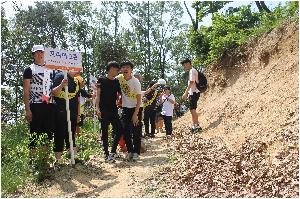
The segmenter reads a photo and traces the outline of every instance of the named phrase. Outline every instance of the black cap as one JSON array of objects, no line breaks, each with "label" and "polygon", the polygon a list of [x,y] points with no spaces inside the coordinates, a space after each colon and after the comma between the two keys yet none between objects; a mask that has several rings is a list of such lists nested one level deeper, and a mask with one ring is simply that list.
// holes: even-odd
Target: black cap
[{"label": "black cap", "polygon": [[106,67],[106,69],[107,73],[110,69],[110,68],[115,67],[113,68],[118,68],[119,69],[120,68],[119,64],[115,61],[111,61],[110,63],[109,61]]},{"label": "black cap", "polygon": [[191,60],[188,58],[186,58],[182,60],[181,63],[182,65],[186,63],[190,63],[191,65]]}]

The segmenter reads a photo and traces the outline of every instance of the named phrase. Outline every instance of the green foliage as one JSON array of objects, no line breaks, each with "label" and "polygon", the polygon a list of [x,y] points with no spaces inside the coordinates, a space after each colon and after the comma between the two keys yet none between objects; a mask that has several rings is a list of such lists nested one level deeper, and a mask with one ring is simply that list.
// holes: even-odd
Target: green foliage
[{"label": "green foliage", "polygon": [[47,171],[50,167],[50,164],[49,164],[52,151],[53,147],[53,145],[48,139],[47,134],[43,134],[39,136],[36,136],[35,134],[33,135],[32,135],[36,141],[37,144],[36,147],[32,153],[31,161],[32,161],[31,166],[33,166],[34,174],[35,177],[38,182],[40,182],[44,180],[47,176],[48,175]]},{"label": "green foliage", "polygon": [[[190,29],[190,33],[189,37],[191,49],[195,52],[196,56],[195,62],[206,65],[217,59],[234,48],[248,41],[252,37],[256,37],[271,30],[279,25],[284,21],[288,19],[293,19],[298,20],[298,2],[288,2],[286,6],[278,6],[270,13],[264,12],[260,13],[251,11],[250,5],[227,9],[225,13],[213,13],[212,24],[210,27],[201,26],[196,32],[194,29]],[[220,8],[218,4],[216,8]],[[202,15],[198,17],[202,19]]]},{"label": "green foliage", "polygon": [[3,194],[14,192],[20,186],[24,185],[30,176],[28,168],[29,153],[28,144],[28,129],[26,123],[18,123],[11,125],[9,125],[2,123],[1,142],[1,184],[2,190],[1,190]]},{"label": "green foliage", "polygon": [[96,130],[94,133],[94,127],[93,118],[86,118],[84,121],[83,127],[81,129],[81,133],[76,139],[78,149],[79,147],[78,156],[79,158],[85,160],[85,161],[89,160],[91,155],[99,155],[103,153],[102,148],[99,141],[100,139],[99,126],[99,122],[97,118],[96,121]]}]

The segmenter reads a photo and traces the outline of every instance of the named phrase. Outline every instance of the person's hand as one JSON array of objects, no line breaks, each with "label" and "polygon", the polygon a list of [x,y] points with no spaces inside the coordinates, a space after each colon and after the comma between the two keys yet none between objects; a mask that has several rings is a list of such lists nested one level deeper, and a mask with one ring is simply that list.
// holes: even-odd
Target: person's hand
[{"label": "person's hand", "polygon": [[61,86],[64,87],[68,85],[68,80],[67,79],[63,79],[61,82]]},{"label": "person's hand", "polygon": [[135,113],[132,117],[133,125],[136,126],[137,126],[139,121],[138,120],[138,115],[136,114]]},{"label": "person's hand", "polygon": [[77,119],[77,123],[81,122],[80,121],[80,116],[78,114]]},{"label": "person's hand", "polygon": [[26,110],[25,117],[26,120],[30,123],[32,120],[32,114],[31,110]]},{"label": "person's hand", "polygon": [[97,108],[96,113],[99,118],[101,118],[101,114],[100,110],[99,111]]},{"label": "person's hand", "polygon": [[96,97],[96,93],[93,93],[92,95],[92,99],[95,99]]},{"label": "person's hand", "polygon": [[182,95],[182,99],[185,100],[187,99],[188,93],[186,92]]}]

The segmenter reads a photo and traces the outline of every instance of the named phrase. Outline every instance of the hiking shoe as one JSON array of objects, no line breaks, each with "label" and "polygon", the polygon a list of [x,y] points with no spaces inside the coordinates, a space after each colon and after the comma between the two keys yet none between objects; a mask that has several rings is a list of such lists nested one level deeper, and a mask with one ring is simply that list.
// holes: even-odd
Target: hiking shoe
[{"label": "hiking shoe", "polygon": [[132,161],[133,159],[133,153],[128,153],[125,158],[126,161]]},{"label": "hiking shoe", "polygon": [[197,127],[192,127],[191,130],[192,134],[193,133],[201,132],[202,130],[203,129],[199,126],[195,126]]},{"label": "hiking shoe", "polygon": [[115,153],[111,153],[108,157],[107,162],[109,163],[113,163],[117,160],[115,160],[117,156]]},{"label": "hiking shoe", "polygon": [[120,156],[115,153],[110,153],[110,157],[115,160],[118,158],[120,158]]},{"label": "hiking shoe", "polygon": [[135,161],[139,160],[139,155],[137,153],[133,153],[132,159]]},{"label": "hiking shoe", "polygon": [[115,161],[116,160],[112,158],[110,154],[107,159],[107,163],[114,163]]}]

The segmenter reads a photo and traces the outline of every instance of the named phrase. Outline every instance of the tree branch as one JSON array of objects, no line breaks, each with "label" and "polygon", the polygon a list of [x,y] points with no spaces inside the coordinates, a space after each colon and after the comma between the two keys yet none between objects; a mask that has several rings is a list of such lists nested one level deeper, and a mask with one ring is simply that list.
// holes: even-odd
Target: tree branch
[{"label": "tree branch", "polygon": [[184,0],[184,5],[188,13],[188,15],[189,15],[193,25],[195,32],[198,28],[195,21],[192,16],[187,6],[185,1]]}]

